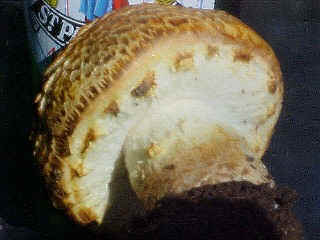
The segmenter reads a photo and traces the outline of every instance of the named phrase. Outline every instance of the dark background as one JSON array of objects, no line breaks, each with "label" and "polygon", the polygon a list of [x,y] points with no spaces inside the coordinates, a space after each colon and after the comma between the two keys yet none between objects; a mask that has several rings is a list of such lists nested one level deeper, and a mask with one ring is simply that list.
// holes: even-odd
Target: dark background
[{"label": "dark background", "polygon": [[[216,0],[217,7],[228,11],[239,17],[267,40],[274,49],[281,63],[285,86],[285,94],[283,110],[269,149],[264,158],[265,162],[278,184],[284,186],[289,186],[297,191],[300,197],[295,209],[296,214],[303,224],[305,231],[305,240],[320,240],[320,234],[320,1],[279,0]],[[32,73],[31,58],[28,48],[23,12],[23,2],[17,0],[5,1],[0,1],[0,181],[0,239],[63,239],[76,233],[83,238],[87,238],[87,234],[62,217],[61,213],[53,209],[47,200],[46,193],[37,174],[37,170],[31,156],[31,149],[28,139],[32,121],[32,108],[33,92],[37,91],[32,84]]]}]

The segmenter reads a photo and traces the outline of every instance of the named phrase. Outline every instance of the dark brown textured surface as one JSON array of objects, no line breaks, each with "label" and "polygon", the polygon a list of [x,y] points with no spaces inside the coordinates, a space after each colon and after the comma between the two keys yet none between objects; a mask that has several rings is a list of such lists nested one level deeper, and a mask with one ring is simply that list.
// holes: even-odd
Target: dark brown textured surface
[{"label": "dark brown textured surface", "polygon": [[130,230],[130,239],[148,239],[152,240],[169,239],[213,239],[218,240],[227,239],[266,240],[298,240],[302,239],[302,227],[292,212],[292,208],[297,198],[297,194],[293,191],[287,188],[277,188],[271,189],[267,184],[258,186],[247,182],[229,182],[216,185],[209,185],[193,189],[178,195],[167,197],[159,201],[156,208],[152,211],[144,218],[137,218],[133,223]]}]

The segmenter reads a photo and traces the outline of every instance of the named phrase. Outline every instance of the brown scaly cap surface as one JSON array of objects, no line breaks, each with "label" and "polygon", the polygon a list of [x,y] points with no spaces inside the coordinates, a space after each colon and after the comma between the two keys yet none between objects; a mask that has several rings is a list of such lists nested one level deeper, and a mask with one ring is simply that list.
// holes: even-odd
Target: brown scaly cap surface
[{"label": "brown scaly cap surface", "polygon": [[[34,153],[40,163],[44,176],[52,196],[54,206],[65,208],[76,221],[85,224],[93,222],[101,223],[101,217],[97,217],[97,213],[90,208],[83,206],[78,202],[85,196],[80,193],[79,186],[74,183],[77,179],[87,174],[83,161],[78,155],[85,154],[90,145],[99,137],[99,133],[89,130],[78,148],[72,148],[71,144],[76,145],[78,137],[74,136],[74,132],[81,122],[88,125],[87,120],[89,115],[101,108],[102,100],[107,104],[102,112],[116,116],[121,113],[120,98],[115,92],[119,92],[125,81],[123,77],[128,70],[133,68],[137,58],[147,52],[156,43],[169,38],[186,34],[199,41],[210,38],[219,40],[226,44],[237,44],[245,47],[241,50],[234,51],[233,61],[247,63],[251,60],[253,54],[260,55],[269,63],[272,74],[268,89],[270,94],[276,94],[282,96],[283,89],[279,64],[270,46],[253,31],[239,20],[222,11],[208,11],[173,7],[154,4],[145,4],[137,6],[124,8],[113,12],[83,27],[75,38],[50,66],[45,73],[45,83],[42,91],[38,96],[36,100],[40,122],[35,140],[35,149]],[[131,94],[133,98],[139,98],[143,95],[147,95],[158,85],[153,80],[154,75],[151,71],[141,78],[141,85],[132,89]],[[178,55],[172,67],[177,71],[183,71],[193,67],[193,59],[187,54]],[[208,58],[219,54],[218,49],[208,44],[207,51]],[[269,110],[270,116],[280,113],[281,97],[277,106]],[[262,148],[257,150],[261,156],[267,147],[265,143]],[[270,140],[272,131],[267,135]]]}]

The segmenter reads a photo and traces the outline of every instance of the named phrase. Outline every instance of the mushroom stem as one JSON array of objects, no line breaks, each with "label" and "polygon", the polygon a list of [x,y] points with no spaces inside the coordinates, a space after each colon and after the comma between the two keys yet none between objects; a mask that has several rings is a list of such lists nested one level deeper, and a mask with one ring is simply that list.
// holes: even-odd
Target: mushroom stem
[{"label": "mushroom stem", "polygon": [[[172,193],[179,193],[208,184],[212,185],[232,181],[246,181],[256,184],[270,183],[273,187],[273,181],[261,160],[255,158],[245,139],[239,135],[235,129],[218,122],[209,116],[214,116],[213,111],[197,102],[187,101],[182,101],[161,109],[157,109],[157,114],[150,113],[146,115],[146,119],[130,130],[125,142],[123,150],[130,181],[133,188],[147,209],[152,209],[156,201]],[[187,102],[188,108],[182,108]]]}]

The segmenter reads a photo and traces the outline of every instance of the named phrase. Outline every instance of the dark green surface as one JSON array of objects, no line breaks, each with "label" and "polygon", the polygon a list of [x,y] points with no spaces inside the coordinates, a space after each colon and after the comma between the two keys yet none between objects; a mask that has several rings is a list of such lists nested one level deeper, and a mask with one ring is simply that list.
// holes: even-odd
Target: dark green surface
[{"label": "dark green surface", "polygon": [[[307,240],[320,240],[320,107],[320,9],[318,1],[262,0],[242,0],[240,9],[231,10],[264,37],[273,47],[281,63],[285,85],[285,99],[284,108],[269,149],[264,158],[272,174],[280,185],[288,185],[299,192],[300,198],[296,208],[296,213],[299,219],[303,222]],[[50,206],[33,161],[28,136],[31,128],[33,107],[32,102],[33,98],[32,93],[38,89],[32,88],[32,67],[28,50],[21,1],[0,1],[0,48],[1,52],[0,59],[0,153],[1,158],[0,177],[0,217],[4,219],[0,221],[0,225],[8,226],[2,221],[19,228],[5,227],[9,230],[0,230],[0,239],[44,239],[51,235],[53,239],[63,239],[74,232],[79,236],[85,236]],[[235,1],[225,0],[223,5],[222,1],[217,1],[217,7],[224,9],[231,9],[230,3]],[[31,229],[44,233],[41,235],[27,229]]]}]

